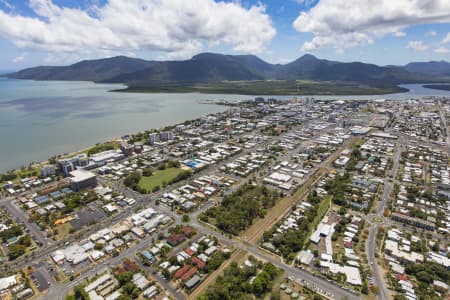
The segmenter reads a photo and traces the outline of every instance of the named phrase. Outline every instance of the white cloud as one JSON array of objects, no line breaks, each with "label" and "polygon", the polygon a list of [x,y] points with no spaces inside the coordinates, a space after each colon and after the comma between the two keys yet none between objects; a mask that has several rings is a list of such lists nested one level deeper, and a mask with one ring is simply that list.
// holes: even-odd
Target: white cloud
[{"label": "white cloud", "polygon": [[179,54],[194,53],[202,50],[204,44],[230,44],[235,51],[254,53],[263,52],[276,33],[270,18],[265,11],[265,7],[261,4],[245,8],[238,2],[216,2],[212,0],[110,0],[103,6],[93,5],[85,10],[58,6],[50,0],[29,0],[30,7],[40,18],[36,18],[7,13],[0,10],[0,35],[10,40],[20,48],[32,49],[51,52],[109,51],[113,53],[118,52],[146,50],[166,52],[175,56]]},{"label": "white cloud", "polygon": [[25,61],[25,60],[28,55],[27,53],[24,53],[20,54],[21,55],[15,57],[12,61],[14,63],[20,63],[24,61]]},{"label": "white cloud", "polygon": [[446,54],[450,53],[450,49],[449,49],[445,47],[440,47],[434,50],[437,53],[442,54]]},{"label": "white cloud", "polygon": [[444,37],[440,43],[442,45],[450,43],[450,32],[445,36],[447,37]]},{"label": "white cloud", "polygon": [[436,36],[437,34],[437,32],[433,30],[431,30],[427,32],[426,35],[427,36]]},{"label": "white cloud", "polygon": [[350,33],[345,35],[339,36],[335,35],[325,36],[319,36],[321,35],[316,36],[310,41],[304,43],[302,47],[302,51],[308,52],[313,51],[319,48],[323,48],[328,46],[332,46],[334,48],[339,49],[343,49],[365,44],[372,44],[373,40],[365,33],[353,32],[355,33]]},{"label": "white cloud", "polygon": [[415,51],[421,52],[425,51],[430,47],[427,45],[423,43],[425,42],[421,41],[410,41],[407,47],[407,48],[411,49]]},{"label": "white cloud", "polygon": [[406,35],[406,33],[402,31],[397,31],[392,34],[396,37],[405,37]]},{"label": "white cloud", "polygon": [[303,50],[314,50],[323,47],[351,47],[372,42],[376,38],[389,34],[395,34],[403,29],[416,24],[439,23],[450,22],[450,0],[379,0],[322,0],[308,11],[301,12],[293,24],[296,31],[313,33],[314,37],[303,45]]}]

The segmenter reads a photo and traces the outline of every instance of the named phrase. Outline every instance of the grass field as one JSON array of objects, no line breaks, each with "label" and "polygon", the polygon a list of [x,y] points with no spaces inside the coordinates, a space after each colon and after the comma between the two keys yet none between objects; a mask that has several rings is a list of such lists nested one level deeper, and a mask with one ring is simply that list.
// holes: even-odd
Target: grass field
[{"label": "grass field", "polygon": [[173,179],[180,173],[183,171],[181,168],[168,168],[164,170],[157,170],[153,172],[152,176],[148,177],[142,176],[138,186],[149,191],[152,191],[154,187],[158,186],[162,187],[163,183],[168,183]]},{"label": "grass field", "polygon": [[56,240],[59,240],[57,241],[64,239],[69,236],[70,232],[70,231],[73,227],[70,223],[67,223],[60,225],[56,227],[57,231],[58,231],[57,235],[55,235]]},{"label": "grass field", "polygon": [[330,195],[324,197],[320,204],[317,212],[317,216],[316,216],[311,224],[311,233],[315,230],[317,226],[320,222],[328,210],[331,204],[332,196]]}]

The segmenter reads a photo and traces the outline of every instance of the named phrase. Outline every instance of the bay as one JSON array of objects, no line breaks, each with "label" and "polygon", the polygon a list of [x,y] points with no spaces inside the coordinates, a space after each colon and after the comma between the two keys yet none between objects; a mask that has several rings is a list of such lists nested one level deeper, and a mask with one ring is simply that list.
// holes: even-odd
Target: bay
[{"label": "bay", "polygon": [[29,163],[42,161],[54,155],[70,152],[88,147],[107,140],[127,134],[154,128],[159,128],[212,113],[223,111],[227,107],[211,104],[201,104],[197,102],[203,98],[193,94],[145,94],[113,93],[107,91],[123,87],[117,85],[103,84],[96,84],[88,82],[67,82],[15,80],[0,78],[0,173]]},{"label": "bay", "polygon": [[[211,104],[198,103],[205,100],[223,100],[234,101],[252,99],[254,96],[206,94],[191,93],[187,94],[157,94],[113,93],[109,90],[124,88],[122,85],[104,84],[97,84],[89,82],[57,81],[37,81],[0,78],[0,173],[33,162],[43,161],[54,155],[75,151],[122,135],[178,123],[212,113],[223,111],[228,107]],[[419,85],[404,85],[410,92],[398,94],[366,96],[310,96],[319,99],[363,100],[361,99],[405,99],[429,96],[450,96],[450,92],[427,89]],[[291,99],[293,96],[274,96],[283,99]],[[299,96],[301,98],[309,96]]]}]

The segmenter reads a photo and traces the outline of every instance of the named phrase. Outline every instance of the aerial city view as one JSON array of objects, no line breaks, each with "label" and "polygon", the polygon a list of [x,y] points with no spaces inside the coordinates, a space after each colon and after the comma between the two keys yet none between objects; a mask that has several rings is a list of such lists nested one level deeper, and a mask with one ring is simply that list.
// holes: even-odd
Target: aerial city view
[{"label": "aerial city view", "polygon": [[202,300],[318,300],[322,299],[413,300],[450,299],[450,1],[442,0],[45,0],[0,0],[0,299],[65,300],[197,299]]}]

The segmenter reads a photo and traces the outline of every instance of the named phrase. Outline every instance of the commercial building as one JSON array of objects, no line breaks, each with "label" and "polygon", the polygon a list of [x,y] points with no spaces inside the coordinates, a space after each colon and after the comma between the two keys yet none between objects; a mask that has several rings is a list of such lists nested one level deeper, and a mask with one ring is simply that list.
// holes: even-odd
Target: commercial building
[{"label": "commercial building", "polygon": [[127,157],[132,156],[133,152],[133,145],[131,145],[126,142],[122,142],[120,148],[123,154]]},{"label": "commercial building", "polygon": [[122,154],[122,152],[118,150],[109,150],[94,154],[90,156],[90,163],[96,167],[105,165],[106,163],[119,160],[123,158],[124,158],[124,154]]},{"label": "commercial building", "polygon": [[77,168],[78,167],[83,167],[88,165],[89,164],[89,160],[86,154],[84,152],[73,157],[65,159],[58,160],[57,164],[58,166],[59,171],[63,173],[65,177],[66,176],[69,176],[71,172]]},{"label": "commercial building", "polygon": [[87,188],[93,188],[97,186],[97,178],[95,174],[89,171],[84,170],[80,169],[81,170],[75,170],[71,172],[70,173],[71,189],[76,192]]}]

